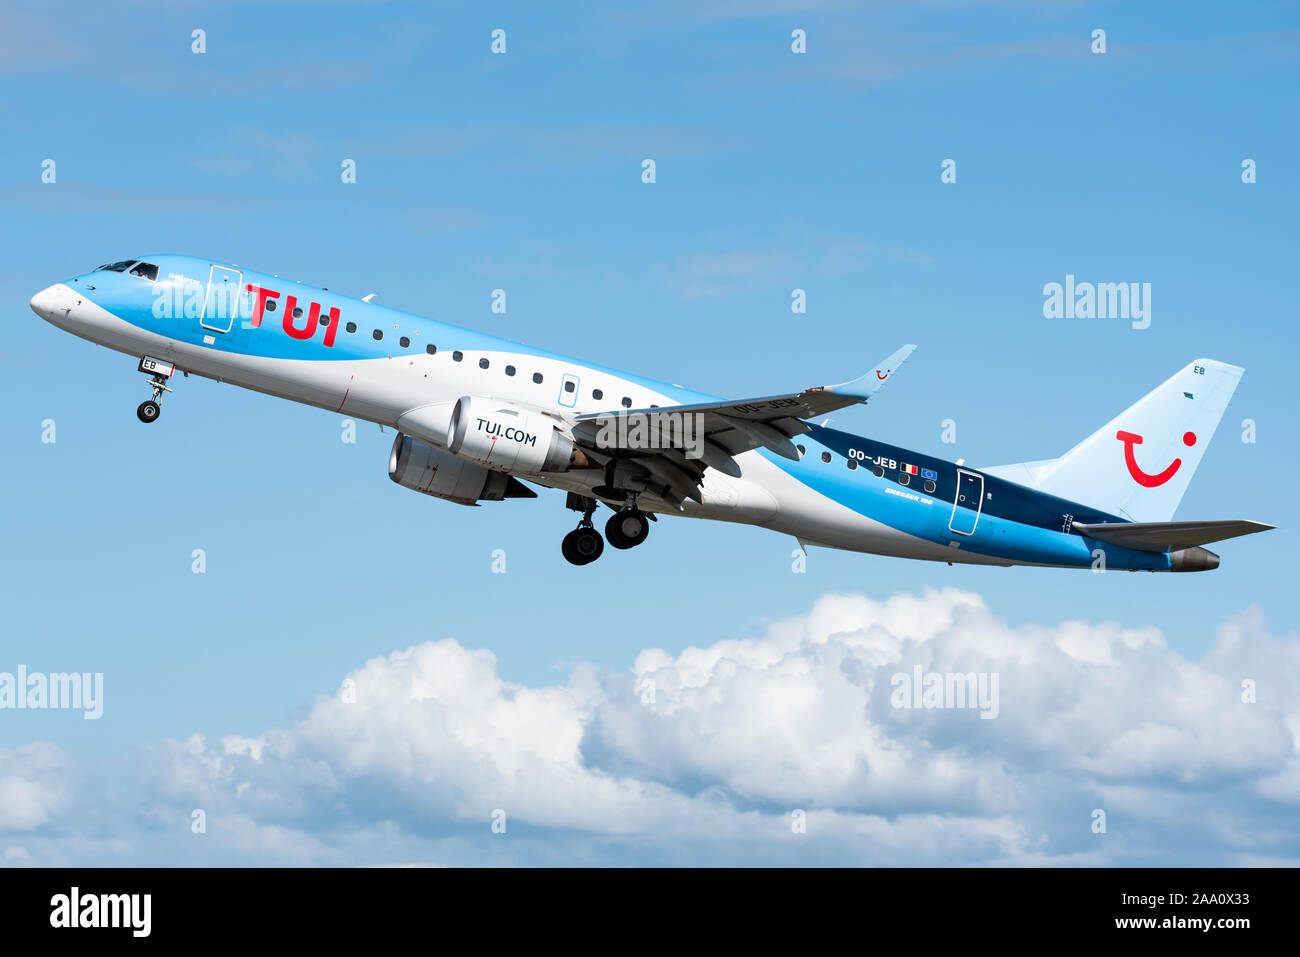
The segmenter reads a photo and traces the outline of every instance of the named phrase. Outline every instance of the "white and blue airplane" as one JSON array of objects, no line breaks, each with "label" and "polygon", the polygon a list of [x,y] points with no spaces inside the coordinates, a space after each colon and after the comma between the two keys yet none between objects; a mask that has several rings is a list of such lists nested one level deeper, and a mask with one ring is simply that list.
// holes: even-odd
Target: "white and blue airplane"
[{"label": "white and blue airplane", "polygon": [[[392,427],[398,432],[387,466],[394,483],[464,505],[537,495],[525,482],[563,490],[582,520],[563,538],[562,555],[577,566],[596,560],[605,544],[628,549],[645,541],[657,514],[672,514],[755,525],[795,537],[800,544],[952,563],[1171,571],[1213,570],[1220,560],[1205,544],[1274,527],[1254,521],[1171,521],[1244,370],[1209,358],[1196,360],[1057,459],[975,469],[810,422],[837,410],[868,401],[894,376],[915,347],[903,346],[859,379],[785,394],[729,401],[447,324],[229,264],[183,256],[161,255],[116,262],[45,288],[30,299],[33,311],[62,330],[136,358],[153,391],[136,415],[152,423],[174,373],[195,374]],[[613,510],[602,537],[591,521],[601,502]]]}]

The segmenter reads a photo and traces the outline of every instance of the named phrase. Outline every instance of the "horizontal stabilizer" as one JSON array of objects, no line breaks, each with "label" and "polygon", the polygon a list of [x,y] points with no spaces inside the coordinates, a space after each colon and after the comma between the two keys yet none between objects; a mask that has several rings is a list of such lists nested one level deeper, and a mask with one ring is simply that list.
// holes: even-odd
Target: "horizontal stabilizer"
[{"label": "horizontal stabilizer", "polygon": [[1276,526],[1245,520],[1222,520],[1199,522],[1103,523],[1095,524],[1073,523],[1074,530],[1087,537],[1141,551],[1163,552],[1202,545],[1231,538],[1270,530]]}]

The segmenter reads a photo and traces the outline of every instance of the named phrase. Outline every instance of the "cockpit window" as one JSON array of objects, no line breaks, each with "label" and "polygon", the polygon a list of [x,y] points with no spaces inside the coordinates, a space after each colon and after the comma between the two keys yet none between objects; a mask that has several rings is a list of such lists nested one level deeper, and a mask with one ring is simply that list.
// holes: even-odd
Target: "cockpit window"
[{"label": "cockpit window", "polygon": [[150,281],[156,281],[158,276],[158,268],[156,265],[144,262],[140,262],[135,267],[130,270],[130,275],[140,277]]},{"label": "cockpit window", "polygon": [[103,271],[124,272],[136,261],[132,260],[127,260],[108,264],[100,267],[95,271]]}]

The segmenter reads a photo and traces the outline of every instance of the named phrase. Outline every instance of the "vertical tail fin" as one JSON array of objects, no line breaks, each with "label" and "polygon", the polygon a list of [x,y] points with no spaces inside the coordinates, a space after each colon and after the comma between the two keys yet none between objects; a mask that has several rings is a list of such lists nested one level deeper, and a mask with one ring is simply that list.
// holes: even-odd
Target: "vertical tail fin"
[{"label": "vertical tail fin", "polygon": [[1171,520],[1243,374],[1243,368],[1208,359],[1197,359],[1058,459],[984,470],[1013,481],[1138,522],[1162,522]]}]

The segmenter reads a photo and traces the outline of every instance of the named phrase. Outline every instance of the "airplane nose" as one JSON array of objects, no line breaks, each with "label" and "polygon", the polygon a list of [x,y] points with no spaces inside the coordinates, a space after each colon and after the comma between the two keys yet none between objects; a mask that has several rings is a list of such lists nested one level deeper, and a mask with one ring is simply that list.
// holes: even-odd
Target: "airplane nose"
[{"label": "airplane nose", "polygon": [[70,296],[71,292],[66,286],[60,283],[52,285],[36,293],[30,300],[30,306],[35,313],[42,318],[48,320],[52,319],[56,311],[64,313],[71,304]]}]

